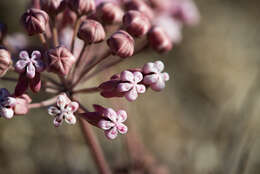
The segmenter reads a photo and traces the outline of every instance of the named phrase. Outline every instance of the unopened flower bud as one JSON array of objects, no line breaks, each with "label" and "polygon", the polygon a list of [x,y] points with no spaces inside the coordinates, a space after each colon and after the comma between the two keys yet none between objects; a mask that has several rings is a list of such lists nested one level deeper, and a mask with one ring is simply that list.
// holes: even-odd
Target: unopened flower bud
[{"label": "unopened flower bud", "polygon": [[123,23],[126,28],[126,29],[132,36],[139,37],[145,35],[147,33],[151,26],[149,19],[144,15],[140,12],[135,10],[130,10],[124,15],[123,19]]},{"label": "unopened flower bud", "polygon": [[163,29],[163,28],[158,26],[154,26],[149,32],[148,35],[148,39],[150,44],[156,51],[161,52],[166,52],[171,50],[173,46],[171,41],[169,37]]},{"label": "unopened flower bud", "polygon": [[126,2],[126,4],[125,5],[127,10],[136,10],[141,12],[145,15],[150,19],[153,19],[154,15],[153,11],[152,10],[144,1],[140,0],[133,0]]},{"label": "unopened flower bud", "polygon": [[43,33],[46,31],[46,27],[48,23],[49,18],[47,13],[45,11],[38,9],[33,8],[29,9],[23,14],[22,19],[21,17],[24,26],[30,36],[33,35]]},{"label": "unopened flower bud", "polygon": [[93,0],[68,0],[68,5],[70,9],[77,13],[78,16],[87,15],[91,13],[95,10],[95,1]]},{"label": "unopened flower bud", "polygon": [[4,76],[6,72],[7,72],[9,68],[12,63],[11,56],[9,52],[4,48],[2,47],[0,47],[0,77]]},{"label": "unopened flower bud", "polygon": [[79,29],[78,36],[79,38],[83,40],[88,44],[97,43],[102,42],[105,38],[105,32],[103,26],[98,22],[94,20],[87,20],[83,21]]},{"label": "unopened flower bud", "polygon": [[107,43],[110,48],[112,53],[115,55],[120,56],[118,57],[124,58],[132,56],[134,52],[134,40],[131,35],[126,32],[122,30],[120,30],[116,32],[108,39]]},{"label": "unopened flower bud", "polygon": [[107,24],[111,24],[118,23],[122,21],[123,14],[123,10],[116,4],[111,2],[103,2],[97,7],[97,11],[96,13],[98,17],[103,23]]},{"label": "unopened flower bud", "polygon": [[66,48],[63,46],[58,46],[57,48],[51,49],[47,52],[47,56],[49,65],[49,71],[50,71],[63,75],[67,75],[72,67],[76,60],[72,53]]},{"label": "unopened flower bud", "polygon": [[7,26],[4,24],[0,23],[0,41],[3,40],[4,36],[5,37],[7,33]]},{"label": "unopened flower bud", "polygon": [[56,15],[64,10],[66,6],[66,4],[65,0],[40,0],[40,2],[41,8],[49,14],[52,15]]}]

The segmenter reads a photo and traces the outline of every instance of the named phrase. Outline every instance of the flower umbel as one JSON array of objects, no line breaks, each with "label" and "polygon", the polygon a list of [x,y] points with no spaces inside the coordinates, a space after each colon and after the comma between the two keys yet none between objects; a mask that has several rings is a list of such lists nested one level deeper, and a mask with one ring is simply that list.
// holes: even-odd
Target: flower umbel
[{"label": "flower umbel", "polygon": [[62,123],[64,119],[68,124],[75,124],[76,122],[76,118],[74,114],[78,109],[79,108],[79,104],[70,100],[65,93],[58,96],[56,106],[52,106],[48,108],[48,114],[55,117],[53,122],[56,127],[59,127]]}]

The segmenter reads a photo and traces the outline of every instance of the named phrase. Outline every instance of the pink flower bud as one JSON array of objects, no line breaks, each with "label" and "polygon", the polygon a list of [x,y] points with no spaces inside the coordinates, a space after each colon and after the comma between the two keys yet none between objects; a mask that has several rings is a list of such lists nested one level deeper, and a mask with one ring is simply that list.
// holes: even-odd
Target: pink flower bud
[{"label": "pink flower bud", "polygon": [[156,51],[161,52],[167,52],[171,50],[173,46],[171,40],[164,30],[162,29],[164,28],[157,26],[155,26],[151,28],[151,29],[148,33],[148,40],[150,44]]},{"label": "pink flower bud", "polygon": [[127,1],[125,5],[127,10],[136,10],[141,12],[145,15],[150,19],[153,19],[154,15],[154,12],[152,10],[144,1],[140,0],[130,0],[132,1]]},{"label": "pink flower bud", "polygon": [[97,7],[97,11],[96,13],[98,17],[102,22],[102,23],[109,24],[120,23],[122,20],[123,15],[123,11],[116,3],[110,2],[103,2]]},{"label": "pink flower bud", "polygon": [[87,15],[91,13],[95,10],[95,1],[93,0],[67,0],[69,8],[75,12],[78,16]]},{"label": "pink flower bud", "polygon": [[51,49],[47,52],[47,56],[49,64],[48,69],[49,67],[49,71],[57,73],[63,75],[67,75],[69,72],[71,68],[76,61],[75,57],[73,55],[68,49],[63,46],[58,46],[57,48]]},{"label": "pink flower bud", "polygon": [[4,76],[5,74],[8,70],[12,63],[11,57],[10,53],[5,49],[6,48],[0,47],[0,77]]},{"label": "pink flower bud", "polygon": [[133,10],[130,10],[124,15],[123,20],[123,24],[126,28],[126,29],[132,36],[139,37],[145,35],[147,33],[151,26],[149,19],[144,15],[141,12]]},{"label": "pink flower bud", "polygon": [[122,30],[120,30],[116,32],[107,40],[108,47],[109,46],[111,51],[113,54],[118,56],[122,58],[126,58],[132,56],[134,53],[134,40],[131,35],[126,32]]},{"label": "pink flower bud", "polygon": [[25,28],[30,36],[33,35],[43,33],[46,31],[46,27],[48,23],[49,18],[47,13],[44,11],[39,9],[31,8],[32,9],[28,9],[22,16],[22,22]]},{"label": "pink flower bud", "polygon": [[97,43],[102,42],[105,38],[105,32],[103,26],[98,22],[94,20],[84,20],[81,25],[78,32],[78,37],[88,44]]},{"label": "pink flower bud", "polygon": [[52,15],[56,15],[64,10],[66,6],[66,4],[65,0],[40,0],[40,2],[41,8],[49,14]]},{"label": "pink flower bud", "polygon": [[29,111],[29,107],[28,107],[31,102],[31,98],[28,95],[24,94],[21,96],[16,98],[16,105],[14,107],[14,113],[17,115],[24,115],[28,113]]}]

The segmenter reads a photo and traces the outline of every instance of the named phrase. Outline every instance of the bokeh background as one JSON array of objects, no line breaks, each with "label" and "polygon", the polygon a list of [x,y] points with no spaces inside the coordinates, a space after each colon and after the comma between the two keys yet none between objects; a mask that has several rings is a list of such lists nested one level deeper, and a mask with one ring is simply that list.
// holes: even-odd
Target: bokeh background
[{"label": "bokeh background", "polygon": [[[172,174],[255,174],[260,172],[260,141],[259,137],[260,127],[260,74],[259,70],[260,62],[260,38],[258,33],[260,29],[260,2],[256,0],[197,0],[196,2],[201,13],[201,23],[197,27],[185,29],[182,43],[175,46],[172,52],[166,55],[159,55],[150,51],[110,71],[111,74],[122,70],[126,67],[134,67],[143,65],[147,61],[162,59],[166,64],[166,70],[170,73],[171,77],[166,89],[160,93],[149,91],[135,102],[130,104],[120,99],[105,101],[101,96],[93,94],[80,97],[90,109],[93,102],[115,107],[126,107],[132,122],[146,148],[161,166],[167,166]],[[46,109],[32,110],[26,117],[18,117],[9,121],[0,119],[0,173],[17,174],[55,174],[61,173],[66,174],[97,173],[96,169],[78,126],[72,126],[64,125],[57,129],[53,127],[51,117],[47,114]],[[129,164],[129,156],[125,149],[126,137],[121,136],[114,141],[110,141],[104,138],[103,132],[94,128],[98,136],[110,165],[114,167],[123,166]],[[27,0],[0,0],[0,21],[7,24],[10,34],[22,30],[18,21],[26,6]],[[107,78],[107,74],[103,73],[99,78],[88,84],[92,86]],[[13,84],[0,81],[0,87],[13,88]],[[40,96],[33,99],[41,100],[47,96]]]}]

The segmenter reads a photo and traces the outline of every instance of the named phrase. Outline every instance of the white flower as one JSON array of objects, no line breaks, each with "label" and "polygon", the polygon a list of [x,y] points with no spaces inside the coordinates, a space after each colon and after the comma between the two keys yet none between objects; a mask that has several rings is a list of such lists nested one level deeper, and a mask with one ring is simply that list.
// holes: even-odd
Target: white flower
[{"label": "white flower", "polygon": [[76,122],[76,118],[74,114],[78,109],[79,108],[79,104],[77,102],[73,102],[67,97],[65,93],[60,95],[59,95],[57,99],[57,106],[52,106],[48,108],[48,111],[49,115],[54,116],[54,122],[53,122],[56,127],[60,126],[62,123],[63,119],[69,124],[75,124]]},{"label": "white flower", "polygon": [[105,130],[105,134],[108,139],[114,139],[117,137],[118,133],[118,132],[122,134],[126,134],[128,130],[127,126],[124,124],[122,123],[125,122],[127,118],[127,114],[126,111],[122,110],[120,110],[116,112],[111,108],[106,108],[104,112],[104,117],[108,119],[103,119],[100,121],[99,121],[98,125],[101,129]]},{"label": "white flower", "polygon": [[11,119],[14,116],[14,112],[13,107],[14,107],[16,103],[16,99],[12,97],[10,97],[10,95],[7,89],[3,88],[1,88],[0,91],[0,116],[2,116],[7,119]]},{"label": "white flower", "polygon": [[149,85],[150,85],[151,89],[155,90],[156,91],[160,91],[165,88],[165,81],[168,81],[169,79],[169,74],[165,72],[161,72],[164,70],[164,65],[162,61],[157,61],[153,63],[150,62],[144,65],[143,70],[144,73],[146,74],[144,78],[144,84]]}]

